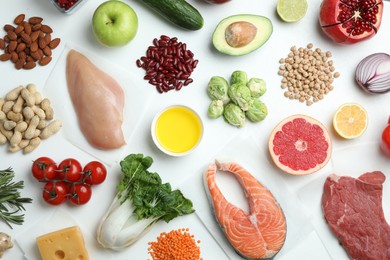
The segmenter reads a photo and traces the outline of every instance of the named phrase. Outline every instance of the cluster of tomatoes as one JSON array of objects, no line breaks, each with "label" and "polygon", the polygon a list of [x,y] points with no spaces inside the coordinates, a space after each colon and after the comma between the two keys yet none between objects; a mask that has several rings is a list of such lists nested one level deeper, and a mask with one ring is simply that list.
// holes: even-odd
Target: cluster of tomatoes
[{"label": "cluster of tomatoes", "polygon": [[80,162],[72,158],[64,159],[58,166],[52,158],[44,157],[40,157],[33,162],[32,167],[32,175],[40,182],[45,183],[42,196],[43,196],[44,201],[52,205],[58,205],[63,203],[67,200],[69,200],[75,205],[84,205],[89,201],[92,195],[92,191],[91,186],[101,184],[106,178],[107,171],[104,165],[97,161],[91,161],[83,167],[81,166]]}]

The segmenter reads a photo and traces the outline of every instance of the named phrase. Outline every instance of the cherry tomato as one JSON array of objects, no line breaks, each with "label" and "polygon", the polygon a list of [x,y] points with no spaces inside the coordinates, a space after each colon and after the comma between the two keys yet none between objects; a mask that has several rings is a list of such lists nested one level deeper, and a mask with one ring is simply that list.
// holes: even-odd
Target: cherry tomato
[{"label": "cherry tomato", "polygon": [[390,158],[390,116],[389,119],[388,123],[389,123],[385,129],[384,129],[382,134],[380,146],[382,150],[385,154],[386,156]]},{"label": "cherry tomato", "polygon": [[32,167],[32,175],[38,180],[53,180],[56,178],[57,170],[57,166],[55,162],[50,158],[46,157],[40,157],[33,162]]},{"label": "cherry tomato", "polygon": [[80,181],[83,175],[82,170],[82,166],[76,159],[70,158],[64,160],[59,164],[58,169],[58,178],[61,180],[66,180],[71,182],[75,182]]},{"label": "cherry tomato", "polygon": [[44,187],[43,194],[43,199],[48,203],[52,205],[57,205],[61,204],[66,201],[68,194],[69,196],[69,191],[68,184],[64,182],[58,181],[50,181],[52,182],[47,182]]},{"label": "cherry tomato", "polygon": [[71,188],[71,193],[70,200],[73,204],[78,205],[83,205],[87,203],[90,199],[92,195],[92,190],[90,185],[86,184],[76,183],[78,184],[73,184]]},{"label": "cherry tomato", "polygon": [[84,178],[85,183],[92,185],[97,185],[102,183],[106,179],[107,171],[105,166],[101,163],[97,161],[93,161],[89,163],[84,167],[83,171],[85,175],[85,180]]}]

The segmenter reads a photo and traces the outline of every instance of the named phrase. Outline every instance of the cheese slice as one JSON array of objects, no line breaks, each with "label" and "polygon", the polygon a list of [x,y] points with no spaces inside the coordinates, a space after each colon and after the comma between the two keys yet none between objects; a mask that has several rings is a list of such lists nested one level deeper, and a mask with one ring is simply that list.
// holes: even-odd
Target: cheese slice
[{"label": "cheese slice", "polygon": [[88,253],[85,247],[83,236],[79,227],[77,226],[73,226],[37,237],[36,240],[41,256],[43,260],[89,260]]}]

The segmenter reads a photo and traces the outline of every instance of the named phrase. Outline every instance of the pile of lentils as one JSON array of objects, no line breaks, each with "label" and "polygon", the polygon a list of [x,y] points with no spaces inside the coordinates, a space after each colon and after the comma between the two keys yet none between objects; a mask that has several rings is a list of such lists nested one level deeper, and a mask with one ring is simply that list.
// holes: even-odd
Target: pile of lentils
[{"label": "pile of lentils", "polygon": [[334,63],[331,59],[332,55],[331,51],[324,52],[319,48],[313,49],[313,43],[308,43],[306,48],[293,46],[290,48],[290,52],[286,58],[282,58],[279,62],[280,64],[278,74],[283,77],[282,81],[281,88],[285,89],[284,96],[290,99],[296,99],[303,103],[304,101],[308,106],[323,99],[325,95],[334,89],[333,83],[334,79],[339,77],[340,73],[335,71]]},{"label": "pile of lentils", "polygon": [[179,229],[168,232],[169,233],[163,232],[158,236],[157,241],[149,242],[148,252],[152,259],[153,260],[202,260],[199,244],[200,244],[200,240],[195,241],[195,236],[189,233],[189,228],[179,228]]}]

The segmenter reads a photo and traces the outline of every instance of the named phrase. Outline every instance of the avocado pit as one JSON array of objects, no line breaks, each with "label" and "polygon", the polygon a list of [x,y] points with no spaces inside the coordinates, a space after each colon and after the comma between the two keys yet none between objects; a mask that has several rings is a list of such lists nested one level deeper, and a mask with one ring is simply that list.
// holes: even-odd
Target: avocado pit
[{"label": "avocado pit", "polygon": [[225,38],[227,43],[232,47],[237,48],[245,46],[252,42],[255,37],[257,33],[257,27],[251,23],[249,22],[243,21],[240,21],[232,23],[226,28],[225,34]]}]

